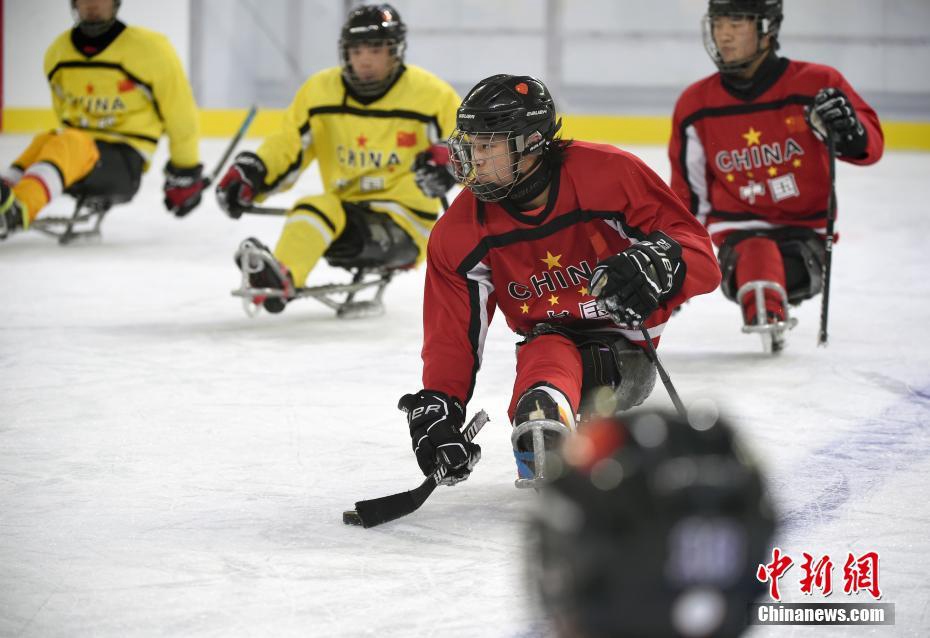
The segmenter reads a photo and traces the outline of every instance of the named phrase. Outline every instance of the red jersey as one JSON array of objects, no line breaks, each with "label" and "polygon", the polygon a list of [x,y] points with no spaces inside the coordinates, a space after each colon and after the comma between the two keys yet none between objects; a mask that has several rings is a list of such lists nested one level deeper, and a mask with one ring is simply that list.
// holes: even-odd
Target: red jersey
[{"label": "red jersey", "polygon": [[824,233],[830,188],[828,155],[825,144],[815,137],[805,119],[804,109],[822,88],[837,87],[848,96],[866,132],[868,145],[863,158],[840,158],[854,164],[870,164],[878,161],[883,151],[883,133],[876,113],[854,90],[837,70],[823,65],[779,59],[770,85],[751,101],[736,98],[724,87],[721,74],[717,73],[697,82],[686,89],[676,104],[669,153],[672,169],[672,187],[681,199],[707,228],[716,244],[720,245],[729,232],[801,225]]},{"label": "red jersey", "polygon": [[663,181],[636,156],[609,146],[574,141],[565,151],[562,166],[553,178],[547,205],[538,212],[523,213],[498,204],[479,202],[470,191],[463,191],[433,229],[428,244],[424,307],[423,386],[468,401],[472,393],[488,327],[496,309],[500,309],[512,330],[526,335],[540,322],[569,325],[574,329],[617,332],[643,345],[642,332],[619,327],[597,309],[587,284],[599,260],[620,252],[657,229],[680,243],[686,272],[681,288],[645,321],[651,337],[656,341],[673,310],[690,297],[715,290],[721,277],[708,235]]}]

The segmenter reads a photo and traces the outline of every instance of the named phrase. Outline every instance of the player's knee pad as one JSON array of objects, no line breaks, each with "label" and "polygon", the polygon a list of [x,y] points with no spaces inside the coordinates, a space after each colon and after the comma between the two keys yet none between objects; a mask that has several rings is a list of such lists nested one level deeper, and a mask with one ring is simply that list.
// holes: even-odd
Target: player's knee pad
[{"label": "player's knee pad", "polygon": [[630,409],[644,402],[653,391],[656,380],[656,368],[644,351],[620,335],[613,338],[600,340],[579,346],[583,370],[582,403],[581,413],[585,415],[611,416]]},{"label": "player's knee pad", "polygon": [[345,229],[324,255],[332,266],[351,268],[374,268],[378,267],[395,268],[410,266],[416,261],[419,251],[413,239],[385,213],[377,212],[361,204],[346,202],[342,202],[345,218]]},{"label": "player's knee pad", "polygon": [[779,242],[779,247],[785,264],[787,296],[789,303],[796,304],[813,297],[821,292],[823,283],[822,279],[825,260],[825,249],[823,240],[812,232],[810,237],[802,238],[794,238]]}]

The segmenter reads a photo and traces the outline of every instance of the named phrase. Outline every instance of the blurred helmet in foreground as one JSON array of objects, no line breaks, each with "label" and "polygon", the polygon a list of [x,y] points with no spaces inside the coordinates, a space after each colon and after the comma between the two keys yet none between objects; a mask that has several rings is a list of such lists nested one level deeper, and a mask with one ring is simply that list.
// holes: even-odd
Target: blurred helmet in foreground
[{"label": "blurred helmet in foreground", "polygon": [[691,424],[674,415],[649,412],[634,413],[587,424],[569,441],[559,457],[559,478],[544,489],[531,522],[529,573],[547,611],[553,616],[560,635],[585,638],[739,636],[748,622],[748,605],[765,590],[754,574],[758,564],[764,563],[776,523],[760,471],[735,441],[732,430],[718,419],[715,412],[690,415]]}]

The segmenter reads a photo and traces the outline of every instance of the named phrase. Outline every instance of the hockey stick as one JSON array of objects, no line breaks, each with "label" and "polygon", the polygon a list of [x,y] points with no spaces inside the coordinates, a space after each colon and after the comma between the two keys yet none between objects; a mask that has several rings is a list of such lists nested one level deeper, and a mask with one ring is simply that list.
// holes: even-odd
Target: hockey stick
[{"label": "hockey stick", "polygon": [[687,412],[664,366],[659,358],[658,354],[645,326],[641,324],[640,328],[646,343],[647,354],[656,366],[659,375],[669,395],[679,414],[683,419],[687,420]]},{"label": "hockey stick", "polygon": [[836,155],[835,142],[831,136],[827,136],[827,145],[829,164],[830,191],[827,214],[827,221],[825,243],[825,257],[823,273],[821,316],[818,338],[818,346],[826,346],[828,341],[828,320],[830,285],[832,268],[832,257],[834,242],[834,232],[837,202],[835,180],[836,182]]},{"label": "hockey stick", "polygon": [[[224,152],[216,166],[210,175],[202,179],[203,186],[201,190],[206,190],[217,178],[234,150],[245,134],[250,126],[257,112],[257,107],[253,105],[249,110],[245,118]],[[170,212],[175,214],[179,207],[174,207]]]},{"label": "hockey stick", "polygon": [[[448,467],[442,464],[415,489],[369,500],[355,502],[355,509],[343,512],[343,523],[351,525],[358,525],[368,528],[382,524],[410,514],[420,508],[447,474]],[[461,432],[467,441],[472,441],[477,434],[489,419],[485,411],[481,409]]]},{"label": "hockey stick", "polygon": [[285,208],[264,207],[258,206],[253,206],[245,210],[242,212],[249,214],[267,216],[284,216],[288,213],[289,209]]},{"label": "hockey stick", "polygon": [[[257,206],[253,206],[243,211],[244,213],[257,215],[270,216],[285,216],[290,210],[286,208],[267,207]],[[444,211],[448,209],[448,204],[446,196],[442,196],[441,201]]]},{"label": "hockey stick", "polygon": [[213,171],[205,180],[204,189],[216,180],[232,153],[247,131],[251,124],[257,112],[257,107],[253,105],[249,110],[246,116],[237,132],[226,149],[223,155]]}]

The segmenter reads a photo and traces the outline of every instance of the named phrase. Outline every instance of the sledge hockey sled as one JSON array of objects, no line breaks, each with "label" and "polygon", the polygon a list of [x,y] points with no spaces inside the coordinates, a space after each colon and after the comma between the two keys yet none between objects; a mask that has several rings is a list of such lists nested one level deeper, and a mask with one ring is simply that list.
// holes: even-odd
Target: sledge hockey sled
[{"label": "sledge hockey sled", "polygon": [[[418,256],[418,249],[411,238],[385,215],[359,208],[347,209],[347,230],[328,248],[323,257],[330,266],[347,270],[351,275],[350,282],[298,288],[290,299],[311,298],[334,310],[339,318],[356,318],[380,316],[384,314],[383,296],[386,288],[396,274],[412,269]],[[258,259],[250,262],[248,249],[240,253],[239,264],[241,275],[240,287],[230,293],[241,298],[246,315],[253,317],[261,311],[262,304],[256,301],[273,297],[284,298],[284,291],[276,288],[256,288],[250,286],[249,275],[256,272],[251,264],[259,263]],[[254,207],[246,212],[254,214],[284,216],[288,209]],[[367,299],[358,299],[357,294],[372,289],[373,295]]]},{"label": "sledge hockey sled", "polygon": [[[763,350],[766,354],[776,354],[784,349],[786,341],[786,333],[797,325],[797,319],[790,317],[788,310],[789,306],[787,293],[783,287],[776,282],[760,280],[748,282],[738,289],[736,299],[742,299],[745,293],[753,292],[756,309],[756,324],[743,325],[742,332],[759,334],[762,342]],[[785,320],[769,322],[766,310],[764,294],[766,290],[772,290],[780,296],[785,315]]]},{"label": "sledge hockey sled", "polygon": [[131,198],[109,195],[73,194],[76,198],[76,203],[71,216],[47,216],[38,218],[30,224],[30,228],[56,238],[61,245],[65,245],[79,239],[97,239],[101,237],[100,229],[103,219],[113,206],[119,204],[127,202]]}]

